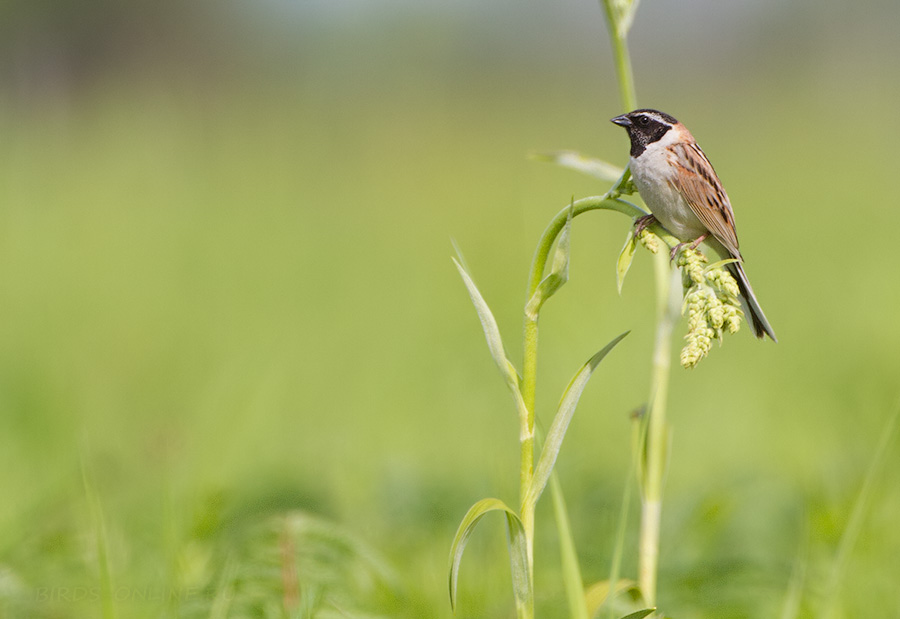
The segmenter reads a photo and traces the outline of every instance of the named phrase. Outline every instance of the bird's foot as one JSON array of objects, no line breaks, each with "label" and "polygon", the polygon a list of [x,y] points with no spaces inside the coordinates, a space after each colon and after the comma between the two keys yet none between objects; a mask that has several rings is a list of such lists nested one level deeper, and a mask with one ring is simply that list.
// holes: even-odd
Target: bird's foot
[{"label": "bird's foot", "polygon": [[694,250],[710,235],[708,231],[691,242],[681,242],[671,249],[670,254],[670,261],[674,261],[677,254],[685,245],[689,245],[689,249]]},{"label": "bird's foot", "polygon": [[635,222],[634,227],[634,235],[639,236],[642,231],[649,226],[657,222],[656,218],[653,214],[650,214],[639,217]]}]

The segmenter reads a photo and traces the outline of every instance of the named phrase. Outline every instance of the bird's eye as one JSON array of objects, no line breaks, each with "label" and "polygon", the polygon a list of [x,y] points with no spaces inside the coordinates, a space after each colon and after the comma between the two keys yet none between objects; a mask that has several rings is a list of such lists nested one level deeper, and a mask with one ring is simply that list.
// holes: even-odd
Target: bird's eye
[{"label": "bird's eye", "polygon": [[650,120],[647,116],[642,115],[637,118],[638,123],[642,126],[646,126],[649,124]]}]

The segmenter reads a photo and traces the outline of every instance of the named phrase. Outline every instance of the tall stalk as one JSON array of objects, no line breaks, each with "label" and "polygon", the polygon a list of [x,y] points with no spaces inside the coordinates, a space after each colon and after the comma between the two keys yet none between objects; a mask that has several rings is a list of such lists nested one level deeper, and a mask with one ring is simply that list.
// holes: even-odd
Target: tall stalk
[{"label": "tall stalk", "polygon": [[627,44],[627,35],[630,28],[637,5],[637,0],[602,0],[605,11],[612,44],[621,100],[624,113],[633,110],[637,107],[635,87]]},{"label": "tall stalk", "polygon": [[[666,462],[667,431],[665,417],[670,369],[672,330],[679,314],[681,286],[676,273],[670,266],[668,252],[658,251],[655,258],[655,270],[657,305],[657,323],[652,360],[651,382],[642,453],[645,463],[641,480],[642,506],[639,546],[638,582],[645,601],[649,606],[655,606],[663,484]],[[638,2],[627,0],[603,0],[614,56],[621,100],[624,113],[637,108],[636,94],[627,43],[627,37]],[[628,178],[630,172],[627,168],[622,178]]]},{"label": "tall stalk", "polygon": [[[544,232],[536,250],[528,280],[524,335],[524,363],[521,378],[507,356],[496,320],[471,277],[459,261],[455,262],[478,314],[490,352],[514,399],[520,427],[520,510],[512,509],[499,499],[487,498],[476,502],[463,518],[451,546],[449,570],[449,589],[451,606],[455,608],[459,567],[468,538],[485,514],[497,511],[505,515],[517,619],[532,619],[534,614],[534,515],[538,500],[550,481],[555,463],[570,421],[588,380],[601,361],[628,333],[620,334],[582,365],[563,393],[558,409],[547,432],[535,465],[535,400],[537,369],[538,320],[541,307],[568,279],[569,243],[569,228],[574,217],[592,210],[616,210],[633,218],[645,214],[642,210],[620,198],[625,182],[624,177],[606,195],[574,201],[558,213]],[[555,496],[557,518],[564,517],[565,508],[560,496]],[[574,553],[568,553],[568,574],[576,574]],[[555,245],[556,249],[548,273],[551,251]],[[558,484],[552,483],[551,492],[558,494]]]},{"label": "tall stalk", "polygon": [[657,581],[663,481],[665,471],[668,436],[665,419],[671,360],[671,344],[673,327],[680,313],[681,287],[678,272],[670,268],[668,252],[658,251],[655,258],[657,305],[657,324],[652,362],[651,389],[645,424],[644,447],[645,466],[642,482],[642,505],[639,544],[638,582],[645,601],[649,606],[656,606],[656,585]]},{"label": "tall stalk", "polygon": [[[520,496],[521,505],[520,514],[526,534],[530,575],[533,575],[533,558],[534,510],[536,506],[530,495],[534,472],[534,420],[537,368],[539,311],[526,312],[524,327],[524,355],[521,388],[523,400],[528,413],[527,424],[521,441]],[[645,213],[633,205],[620,199],[622,181],[604,196],[587,198],[573,202],[571,206],[560,211],[546,228],[538,244],[533,260],[528,282],[526,298],[531,300],[537,292],[544,277],[551,250],[567,222],[572,218],[592,210],[615,210],[631,217],[638,217]]]},{"label": "tall stalk", "polygon": [[[617,336],[583,365],[566,388],[536,461],[535,413],[539,328],[539,315],[542,305],[568,280],[569,228],[574,217],[592,210],[614,210],[636,219],[647,212],[620,198],[635,191],[627,167],[605,195],[574,201],[554,217],[542,235],[535,252],[527,284],[523,340],[523,364],[521,377],[507,356],[495,318],[468,272],[458,260],[456,264],[478,313],[490,351],[513,396],[519,420],[520,456],[520,483],[519,510],[514,510],[497,498],[484,498],[473,505],[462,519],[450,549],[449,586],[451,605],[455,609],[458,573],[466,542],[483,515],[497,510],[505,515],[517,618],[532,619],[534,615],[534,518],[536,505],[551,476],[562,441],[584,386],[599,363],[627,333]],[[679,311],[680,287],[673,279],[667,251],[656,251],[657,324],[649,407],[644,423],[641,456],[642,515],[639,548],[639,584],[644,597],[650,606],[655,605],[661,505],[666,440],[665,407],[669,376],[672,330]],[[626,111],[636,108],[636,100],[626,37],[636,8],[636,0],[603,0],[611,35],[622,102]],[[561,536],[565,536],[564,568],[571,609],[574,617],[588,617],[586,606],[578,600],[581,587],[571,535],[557,481],[550,482]],[[654,223],[652,233],[673,247],[678,242]],[[620,283],[634,252],[619,265]],[[616,172],[609,176],[611,167],[604,163],[604,177],[614,181]],[[633,235],[625,249],[633,246]]]}]

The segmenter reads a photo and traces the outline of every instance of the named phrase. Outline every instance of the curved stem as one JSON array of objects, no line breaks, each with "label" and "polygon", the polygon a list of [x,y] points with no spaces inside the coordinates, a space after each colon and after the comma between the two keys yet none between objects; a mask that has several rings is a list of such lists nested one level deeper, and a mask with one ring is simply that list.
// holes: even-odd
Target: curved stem
[{"label": "curved stem", "polygon": [[559,211],[543,233],[534,256],[528,286],[528,299],[532,296],[540,283],[544,273],[551,249],[566,222],[570,208],[574,217],[586,212],[594,210],[610,210],[617,211],[630,217],[638,217],[649,214],[646,211],[620,198],[621,194],[618,188],[630,177],[630,172],[626,170],[622,180],[620,180],[616,188],[601,196],[592,196],[575,201],[572,207],[568,206]]},{"label": "curved stem", "polygon": [[[534,432],[538,331],[538,314],[531,317],[526,312],[524,330],[524,351],[523,374],[520,387],[527,412],[527,417],[522,434],[520,464],[520,515],[526,536],[529,571],[533,583],[533,562],[534,506],[527,499],[533,480],[534,472]],[[642,209],[620,198],[621,190],[631,174],[626,170],[616,187],[605,195],[584,198],[561,210],[552,220],[542,235],[535,252],[528,283],[526,302],[534,295],[544,275],[551,249],[566,223],[571,210],[572,217],[594,210],[614,210],[631,217],[638,217],[646,214]]]},{"label": "curved stem", "polygon": [[[543,233],[534,256],[529,279],[526,299],[530,299],[537,289],[543,277],[552,247],[567,221],[570,209],[573,217],[592,210],[614,210],[631,217],[639,217],[646,214],[641,208],[619,198],[620,194],[617,188],[604,195],[585,198],[575,201],[573,205],[560,210]],[[526,314],[525,327],[525,340],[522,385],[522,395],[529,413],[529,428],[533,430],[537,355],[538,317],[530,318]],[[626,171],[622,178],[626,180],[629,173]]]}]

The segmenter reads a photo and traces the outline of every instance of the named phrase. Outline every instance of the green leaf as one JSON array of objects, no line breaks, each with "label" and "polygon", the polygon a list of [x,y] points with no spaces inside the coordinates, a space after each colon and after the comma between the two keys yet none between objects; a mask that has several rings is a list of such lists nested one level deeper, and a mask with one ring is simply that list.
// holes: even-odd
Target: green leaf
[{"label": "green leaf", "polygon": [[492,511],[503,511],[506,516],[507,529],[513,588],[517,609],[517,615],[521,617],[533,615],[533,593],[528,569],[527,550],[527,542],[523,525],[517,514],[497,498],[486,498],[474,504],[464,517],[454,537],[450,552],[449,587],[451,607],[455,612],[459,569],[465,547],[475,527],[484,515]]},{"label": "green leaf", "polygon": [[519,375],[515,367],[507,358],[497,323],[491,311],[468,272],[463,268],[459,261],[452,258],[465,284],[482,326],[490,353],[513,395],[519,416],[523,419],[527,417],[527,412],[519,386]]},{"label": "green leaf", "polygon": [[498,325],[492,313],[471,277],[456,258],[452,258],[465,284],[482,326],[489,350],[493,359],[503,374],[508,374],[508,363]]},{"label": "green leaf", "polygon": [[656,608],[648,608],[632,613],[621,618],[622,619],[642,619],[646,617],[656,611]]},{"label": "green leaf", "polygon": [[535,321],[542,305],[568,281],[568,273],[570,250],[570,234],[574,208],[574,199],[570,206],[566,222],[560,234],[555,253],[550,273],[543,279],[526,305],[525,312],[529,319]]},{"label": "green leaf", "polygon": [[619,181],[623,173],[623,169],[605,161],[585,156],[575,151],[558,151],[551,153],[539,153],[531,155],[533,159],[554,163],[560,166],[598,178],[602,180],[613,182]]},{"label": "green leaf", "polygon": [[456,255],[456,260],[466,272],[470,271],[469,265],[467,263],[465,259],[461,249],[458,244],[455,238],[451,237],[450,240],[451,244]]},{"label": "green leaf", "polygon": [[620,253],[618,258],[616,267],[617,277],[617,285],[618,293],[621,295],[625,277],[632,263],[636,248],[636,238],[632,227],[629,231],[625,244]]},{"label": "green leaf", "polygon": [[704,272],[708,272],[711,270],[724,267],[732,263],[738,263],[742,261],[737,258],[729,258],[731,259],[726,259],[715,262],[704,267]]},{"label": "green leaf", "polygon": [[[628,514],[631,502],[632,482],[634,478],[637,461],[642,459],[636,456],[641,444],[641,426],[640,409],[631,414],[632,436],[632,458],[623,488],[622,498],[613,551],[610,563],[610,576],[606,584],[606,592],[616,592],[624,588],[631,588],[635,591],[639,591],[636,583],[621,578],[622,565],[628,521]],[[610,599],[607,616],[612,618],[613,612],[613,600]],[[593,615],[605,597],[598,602],[596,607],[588,606]]]},{"label": "green leaf", "polygon": [[584,587],[575,544],[565,501],[557,475],[555,471],[550,475],[550,487],[559,540],[563,577],[569,605],[570,615],[574,619],[589,619],[588,610],[584,593]]},{"label": "green leaf", "polygon": [[513,590],[517,609],[517,616],[521,618],[533,618],[533,609],[534,603],[532,582],[529,574],[528,557],[528,544],[523,524],[517,515],[507,508],[506,519]]},{"label": "green leaf", "polygon": [[531,488],[526,499],[532,505],[536,504],[547,483],[549,477],[558,456],[564,437],[581,395],[593,372],[603,359],[629,332],[627,331],[615,338],[585,363],[570,382],[563,395],[557,412],[546,438],[535,470]]}]

